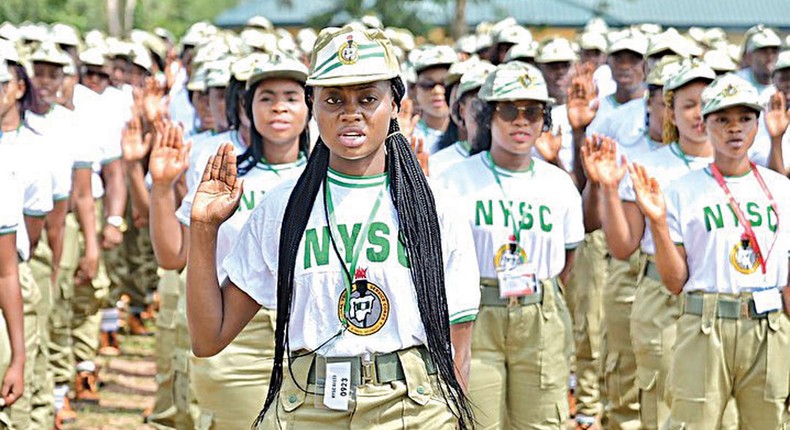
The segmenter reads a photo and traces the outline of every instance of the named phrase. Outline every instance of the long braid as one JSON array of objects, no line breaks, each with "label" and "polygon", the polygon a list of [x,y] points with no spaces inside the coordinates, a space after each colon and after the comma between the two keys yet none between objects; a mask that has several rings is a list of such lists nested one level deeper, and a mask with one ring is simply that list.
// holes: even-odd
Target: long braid
[{"label": "long braid", "polygon": [[[399,131],[397,121],[392,120],[385,143],[387,151],[387,167],[390,180],[390,192],[398,215],[399,225],[399,238],[406,249],[412,279],[418,298],[418,307],[427,338],[427,348],[440,376],[440,389],[453,415],[459,419],[459,429],[472,428],[474,424],[472,410],[455,375],[446,295],[441,235],[433,194],[413,152],[405,138]],[[269,390],[263,409],[256,420],[256,424],[261,422],[266,412],[276,400],[283,384],[283,361],[289,346],[288,332],[293,294],[293,284],[296,256],[316,198],[327,173],[329,156],[329,150],[319,138],[304,172],[296,184],[287,204],[283,219],[279,248],[277,288],[277,319],[275,333],[275,355]],[[391,80],[394,97],[399,105],[405,91],[403,84],[398,78]]]}]

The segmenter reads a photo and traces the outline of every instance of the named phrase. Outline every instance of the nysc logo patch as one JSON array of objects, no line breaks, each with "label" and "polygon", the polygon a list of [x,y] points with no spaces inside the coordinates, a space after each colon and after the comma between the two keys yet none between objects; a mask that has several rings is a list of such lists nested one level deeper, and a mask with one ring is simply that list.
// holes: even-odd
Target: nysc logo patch
[{"label": "nysc logo patch", "polygon": [[338,59],[342,64],[347,65],[353,65],[358,61],[359,57],[359,49],[357,43],[353,40],[353,36],[349,35],[347,38],[346,44],[342,45],[338,51]]},{"label": "nysc logo patch", "polygon": [[352,333],[361,336],[368,336],[376,333],[385,325],[390,313],[390,305],[389,300],[380,287],[369,281],[366,275],[366,269],[357,269],[355,275],[350,294],[348,312],[345,312],[347,296],[345,289],[340,295],[338,303],[338,316],[341,321],[347,320],[347,329]]},{"label": "nysc logo patch", "polygon": [[760,265],[758,258],[748,238],[742,238],[740,242],[733,247],[730,253],[730,262],[737,272],[747,275],[755,273]]}]

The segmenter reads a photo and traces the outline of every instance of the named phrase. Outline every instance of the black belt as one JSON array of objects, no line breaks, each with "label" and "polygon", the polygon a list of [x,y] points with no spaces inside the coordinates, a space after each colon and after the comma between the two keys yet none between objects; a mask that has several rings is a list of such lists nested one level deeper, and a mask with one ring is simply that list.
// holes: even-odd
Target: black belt
[{"label": "black belt", "polygon": [[[355,386],[368,383],[379,385],[395,381],[405,381],[405,375],[398,352],[375,354],[369,362],[364,362],[361,357],[329,358],[316,355],[313,360],[308,376],[308,384],[317,384],[317,368],[325,366],[327,362],[349,362],[351,366],[351,385]],[[427,348],[423,346],[413,347],[420,355],[429,375],[436,375],[437,371],[433,363]]]}]

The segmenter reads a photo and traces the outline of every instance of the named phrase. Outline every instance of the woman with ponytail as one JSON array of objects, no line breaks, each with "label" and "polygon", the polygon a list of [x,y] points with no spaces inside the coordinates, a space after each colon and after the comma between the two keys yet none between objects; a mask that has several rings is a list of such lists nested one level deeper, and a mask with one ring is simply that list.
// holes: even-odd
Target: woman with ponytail
[{"label": "woman with ponytail", "polygon": [[[247,62],[249,80],[233,80],[228,90],[241,97],[230,98],[229,123],[237,127],[246,121],[250,144],[246,151],[236,157],[233,144],[229,143],[220,146],[219,153],[238,160],[240,180],[244,179],[245,189],[238,210],[223,222],[213,238],[217,250],[214,265],[217,270],[217,281],[225,278],[220,263],[233,246],[243,226],[263,196],[283,181],[298,177],[305,167],[308,137],[307,126],[309,113],[305,98],[304,84],[308,70],[301,63],[277,52],[270,57],[258,57],[257,61]],[[200,423],[210,429],[246,430],[258,414],[262,400],[268,390],[268,376],[271,371],[274,353],[274,306],[260,309],[229,346],[221,353],[209,358],[191,358],[192,386],[201,412]],[[189,215],[196,190],[191,190],[178,210],[174,211],[173,181],[186,158],[186,149],[181,140],[179,128],[171,128],[160,143],[155,146],[151,159],[156,201],[152,208],[156,211],[157,249],[177,262],[182,258],[181,267],[168,265],[168,269],[181,270],[189,247]],[[208,161],[210,153],[201,158],[204,166]],[[165,232],[170,234],[162,244]],[[165,166],[171,167],[166,174]],[[191,264],[186,270],[193,271]]]},{"label": "woman with ponytail", "polygon": [[508,424],[515,429],[563,429],[570,413],[567,395],[570,372],[571,330],[570,317],[560,290],[572,267],[575,247],[584,239],[581,198],[567,172],[531,156],[537,137],[551,127],[551,103],[544,78],[539,69],[525,63],[515,61],[501,65],[488,75],[477,96],[484,102],[478,116],[478,152],[447,171],[437,179],[450,190],[461,211],[472,227],[482,290],[481,307],[474,329],[469,392],[480,429],[502,429]]},{"label": "woman with ponytail", "polygon": [[237,177],[236,159],[225,149],[213,157],[206,169],[194,201],[191,216],[191,244],[187,285],[187,311],[194,354],[201,356],[215,355],[233,340],[261,306],[277,309],[274,361],[269,390],[256,424],[258,428],[302,428],[341,429],[355,427],[384,429],[421,428],[442,429],[471,428],[474,420],[463,389],[468,373],[471,327],[480,299],[470,229],[441,204],[437,204],[413,152],[397,127],[397,109],[404,95],[399,66],[389,41],[379,29],[360,31],[348,26],[323,30],[316,43],[307,82],[309,99],[321,136],[299,181],[287,181],[268,193],[253,212],[223,264],[227,277],[220,285],[215,264],[217,227],[237,209],[244,187]]}]

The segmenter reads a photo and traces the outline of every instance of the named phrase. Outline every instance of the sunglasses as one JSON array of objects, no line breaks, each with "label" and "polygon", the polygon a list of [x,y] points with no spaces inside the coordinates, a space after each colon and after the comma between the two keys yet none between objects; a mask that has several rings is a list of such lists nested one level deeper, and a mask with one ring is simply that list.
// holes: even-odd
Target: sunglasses
[{"label": "sunglasses", "polygon": [[434,89],[437,85],[442,87],[443,88],[445,87],[444,83],[440,82],[428,81],[421,81],[416,83],[417,87],[418,87],[424,90],[430,90]]},{"label": "sunglasses", "polygon": [[510,101],[506,103],[501,103],[497,104],[495,109],[501,119],[508,122],[513,121],[518,117],[521,112],[523,112],[525,118],[528,122],[533,123],[542,119],[544,110],[542,106],[518,106]]}]

